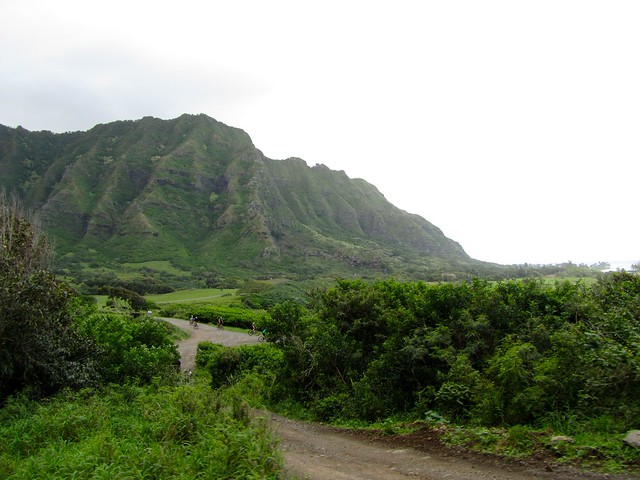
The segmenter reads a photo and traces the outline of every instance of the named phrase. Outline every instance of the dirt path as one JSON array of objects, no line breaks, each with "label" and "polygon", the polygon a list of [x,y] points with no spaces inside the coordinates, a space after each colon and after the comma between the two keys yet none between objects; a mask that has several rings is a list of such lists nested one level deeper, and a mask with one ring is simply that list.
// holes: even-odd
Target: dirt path
[{"label": "dirt path", "polygon": [[460,447],[449,447],[440,443],[433,432],[427,429],[408,435],[382,435],[371,432],[361,432],[339,429],[325,425],[288,419],[268,412],[261,412],[271,424],[281,440],[281,447],[286,461],[288,478],[320,480],[397,480],[417,479],[434,480],[438,479],[463,480],[481,479],[504,480],[529,480],[533,479],[560,480],[639,480],[639,476],[599,474],[579,471],[569,466],[560,466],[543,459],[531,459],[519,461],[509,461],[499,457],[469,452]]},{"label": "dirt path", "polygon": [[[342,430],[320,424],[292,420],[267,412],[257,412],[268,420],[280,439],[287,468],[286,473],[288,478],[317,480],[376,480],[427,479],[469,480],[476,479],[509,480],[544,479],[557,480],[581,479],[600,480],[625,480],[639,477],[591,474],[549,464],[544,461],[509,462],[496,458],[467,452],[462,449],[445,447],[436,440],[434,433],[427,430],[406,436],[383,436],[375,434]],[[197,330],[189,326],[188,321],[165,318],[165,320],[191,333],[191,337],[178,343],[182,361],[182,370],[193,370],[194,365],[198,342],[209,341],[229,346],[257,343],[257,338],[243,333],[219,331],[213,326],[201,324]]]},{"label": "dirt path", "polygon": [[197,330],[190,326],[188,321],[184,320],[169,318],[161,318],[161,319],[173,324],[191,334],[189,338],[179,341],[178,346],[181,356],[181,370],[186,371],[193,370],[195,366],[195,359],[198,343],[207,341],[227,346],[236,346],[246,344],[258,343],[257,337],[246,334],[224,330],[220,331],[214,326],[206,324],[198,324]]},{"label": "dirt path", "polygon": [[287,464],[288,473],[299,478],[307,478],[324,480],[333,479],[368,480],[372,479],[389,480],[397,480],[410,478],[423,479],[449,479],[470,480],[474,479],[519,480],[532,478],[530,475],[457,459],[442,457],[437,454],[389,445],[355,434],[351,434],[321,425],[296,421],[268,414],[272,423],[281,437],[281,444]]}]

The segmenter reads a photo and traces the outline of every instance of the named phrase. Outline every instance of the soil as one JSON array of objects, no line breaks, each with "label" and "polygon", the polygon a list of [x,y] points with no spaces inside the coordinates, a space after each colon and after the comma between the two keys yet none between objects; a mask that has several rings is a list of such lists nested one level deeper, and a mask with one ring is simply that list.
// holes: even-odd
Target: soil
[{"label": "soil", "polygon": [[[553,458],[537,457],[524,460],[507,460],[501,457],[470,452],[461,447],[451,447],[439,442],[439,432],[425,426],[405,435],[385,435],[380,432],[339,429],[328,425],[293,420],[268,412],[256,412],[268,421],[279,439],[286,465],[286,477],[291,479],[334,480],[357,480],[442,479],[461,480],[482,479],[505,480],[543,479],[558,480],[580,479],[595,480],[638,480],[640,476],[591,473],[554,463]],[[186,320],[165,319],[191,333],[190,337],[178,343],[184,371],[193,370],[198,342],[209,341],[229,346],[257,343],[257,337],[225,330],[220,331],[214,326],[200,324],[198,329],[191,328]]]}]

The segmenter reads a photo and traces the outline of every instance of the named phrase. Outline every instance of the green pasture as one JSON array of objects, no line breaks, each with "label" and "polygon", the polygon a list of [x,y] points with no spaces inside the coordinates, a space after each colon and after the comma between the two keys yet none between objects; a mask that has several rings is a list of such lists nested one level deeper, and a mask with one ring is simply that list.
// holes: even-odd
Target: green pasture
[{"label": "green pasture", "polygon": [[228,289],[211,288],[207,289],[190,289],[177,291],[165,294],[156,294],[144,296],[148,300],[159,305],[171,303],[201,303],[205,302],[220,305],[225,305],[238,303],[237,289]]},{"label": "green pasture", "polygon": [[[239,304],[238,289],[225,289],[211,288],[209,289],[190,289],[177,291],[165,294],[154,294],[144,296],[147,300],[158,305],[164,305],[174,303],[190,304],[193,303],[206,303],[216,305],[232,305]],[[95,295],[99,309],[105,307],[108,297],[105,295]]]}]

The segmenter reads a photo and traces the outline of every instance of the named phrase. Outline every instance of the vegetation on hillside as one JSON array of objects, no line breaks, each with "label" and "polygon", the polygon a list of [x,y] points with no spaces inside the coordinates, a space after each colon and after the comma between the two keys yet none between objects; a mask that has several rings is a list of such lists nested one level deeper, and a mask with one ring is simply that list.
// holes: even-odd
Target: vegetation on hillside
[{"label": "vegetation on hillside", "polygon": [[89,288],[95,285],[93,275],[120,275],[124,269],[137,274],[137,284],[148,283],[149,293],[159,293],[163,288],[203,282],[208,286],[231,286],[237,279],[289,277],[297,280],[322,277],[390,275],[436,281],[444,271],[452,275],[474,274],[479,267],[491,271],[500,267],[471,260],[462,248],[428,221],[392,206],[374,186],[321,165],[310,167],[301,159],[272,160],[264,157],[244,131],[227,126],[204,115],[184,115],[171,121],[152,118],[98,125],[89,131],[58,134],[0,127],[0,186],[16,192],[29,208],[41,212],[44,227],[56,242],[60,273]]},{"label": "vegetation on hillside", "polygon": [[244,131],[224,125],[204,115],[184,115],[170,121],[151,118],[98,125],[86,132],[57,134],[0,126],[0,187],[16,193],[29,209],[40,211],[43,227],[56,244],[55,272],[84,294],[97,295],[103,286],[124,288],[142,295],[163,293],[185,288],[240,288],[247,280],[285,278],[294,282],[343,278],[393,278],[405,280],[440,281],[470,280],[475,277],[494,279],[546,276],[572,270],[579,276],[586,269],[575,265],[498,265],[471,259],[460,246],[427,220],[392,206],[375,186],[322,165],[309,166],[301,159],[272,160],[264,157]]}]

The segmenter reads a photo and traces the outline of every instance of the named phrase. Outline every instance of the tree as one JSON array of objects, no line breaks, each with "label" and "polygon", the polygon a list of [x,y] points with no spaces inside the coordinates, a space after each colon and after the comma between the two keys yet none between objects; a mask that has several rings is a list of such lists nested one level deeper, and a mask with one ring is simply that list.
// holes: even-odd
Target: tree
[{"label": "tree", "polygon": [[113,306],[117,305],[116,298],[127,304],[132,310],[136,311],[145,309],[149,305],[145,297],[132,290],[127,289],[123,287],[113,287],[104,285],[100,290],[100,293],[108,295],[107,306]]},{"label": "tree", "polygon": [[76,303],[75,292],[58,280],[49,270],[52,251],[46,237],[41,233],[33,220],[23,212],[17,199],[8,197],[4,192],[0,192],[0,400],[26,387],[39,394],[46,394],[67,386],[79,386],[91,383],[93,377],[92,346],[79,337],[73,329],[71,311]]}]

